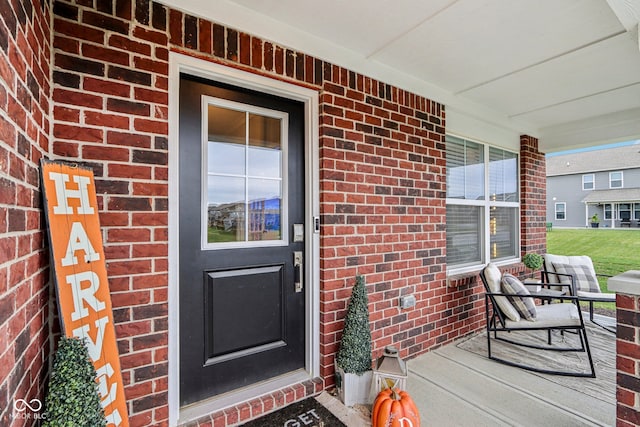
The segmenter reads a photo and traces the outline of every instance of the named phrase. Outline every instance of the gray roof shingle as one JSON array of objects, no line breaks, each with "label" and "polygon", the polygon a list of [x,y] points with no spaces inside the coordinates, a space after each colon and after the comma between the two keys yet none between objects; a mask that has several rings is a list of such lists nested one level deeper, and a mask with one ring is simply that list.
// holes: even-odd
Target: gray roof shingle
[{"label": "gray roof shingle", "polygon": [[640,188],[627,188],[625,189],[593,190],[582,200],[582,202],[591,204],[608,203],[638,202],[640,201]]},{"label": "gray roof shingle", "polygon": [[590,151],[560,155],[556,156],[550,156],[546,158],[546,176],[552,176],[578,174],[612,170],[611,171],[633,168],[640,168],[640,141],[630,145],[621,147]]}]

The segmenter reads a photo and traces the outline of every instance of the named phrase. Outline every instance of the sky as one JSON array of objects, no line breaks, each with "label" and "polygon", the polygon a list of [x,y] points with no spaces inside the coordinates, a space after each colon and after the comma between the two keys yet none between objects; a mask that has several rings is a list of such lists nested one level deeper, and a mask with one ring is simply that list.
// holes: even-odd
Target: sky
[{"label": "sky", "polygon": [[637,143],[640,143],[640,140],[633,140],[629,141],[616,143],[597,146],[575,149],[562,151],[546,154],[546,157],[551,157],[561,155],[590,151],[620,147],[630,145]]}]

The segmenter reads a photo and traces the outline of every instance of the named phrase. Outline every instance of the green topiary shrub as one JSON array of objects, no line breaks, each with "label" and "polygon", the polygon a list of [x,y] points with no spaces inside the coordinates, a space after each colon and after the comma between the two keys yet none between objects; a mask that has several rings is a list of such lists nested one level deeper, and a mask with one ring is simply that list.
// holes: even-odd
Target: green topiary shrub
[{"label": "green topiary shrub", "polygon": [[531,277],[533,277],[535,271],[541,268],[545,259],[540,255],[536,253],[526,253],[523,258],[523,262],[526,267],[532,270]]},{"label": "green topiary shrub", "polygon": [[369,325],[368,300],[363,276],[357,276],[355,284],[348,305],[345,321],[344,330],[336,360],[337,365],[347,373],[361,374],[367,371],[371,370],[372,361],[371,354],[371,333]]},{"label": "green topiary shrub", "polygon": [[87,348],[83,341],[77,338],[62,337],[59,342],[59,346],[55,355],[45,403],[45,409],[43,427],[106,426],[106,421],[99,397],[96,380],[96,371],[89,357]]}]

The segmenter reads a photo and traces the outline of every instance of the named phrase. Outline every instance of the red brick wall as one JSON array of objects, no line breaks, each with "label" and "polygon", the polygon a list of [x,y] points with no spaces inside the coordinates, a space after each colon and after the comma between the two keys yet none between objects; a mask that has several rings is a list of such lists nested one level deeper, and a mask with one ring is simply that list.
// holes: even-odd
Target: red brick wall
[{"label": "red brick wall", "polygon": [[16,399],[43,401],[44,386],[49,356],[49,284],[48,255],[45,247],[46,237],[43,225],[39,187],[39,160],[48,151],[50,82],[49,77],[49,6],[36,2],[0,2],[0,425],[34,425],[37,412],[25,411],[25,418],[13,418],[13,404]]},{"label": "red brick wall", "polygon": [[640,327],[640,297],[636,295],[618,294],[616,299],[617,319],[617,358],[616,362],[617,370],[617,421],[616,426],[621,427],[640,426],[640,337],[639,333]]},{"label": "red brick wall", "polygon": [[[444,108],[439,104],[335,66],[325,65],[323,69],[320,140],[320,167],[322,224],[320,265],[321,271],[321,307],[322,373],[329,386],[333,381],[333,359],[338,347],[348,300],[357,273],[365,276],[369,297],[374,356],[379,356],[386,345],[392,344],[399,348],[402,357],[413,357],[458,335],[467,320],[459,318],[460,303],[454,293],[446,288],[445,249],[446,245],[445,228],[446,166],[444,140]],[[416,308],[398,310],[399,296],[410,294],[417,298]]]},{"label": "red brick wall", "polygon": [[[151,2],[109,2],[54,2],[51,140],[49,145],[48,21],[36,6],[28,13],[3,14],[0,38],[3,80],[11,84],[0,85],[1,120],[10,124],[2,127],[0,207],[2,242],[0,284],[8,283],[7,289],[0,288],[0,327],[9,332],[11,347],[0,353],[0,408],[7,408],[14,397],[42,395],[43,364],[48,356],[48,270],[40,221],[37,160],[44,154],[88,164],[95,172],[124,381],[132,425],[161,425],[167,423],[168,331],[167,183],[168,175],[168,53],[171,49],[317,89],[320,93],[321,199],[321,378],[291,387],[212,415],[209,420],[217,426],[243,421],[333,385],[333,359],[339,342],[346,305],[356,273],[365,275],[368,287],[375,358],[391,342],[400,348],[402,357],[413,357],[482,327],[483,318],[479,287],[471,281],[447,288],[445,258],[445,113],[442,105],[302,53]],[[397,308],[399,295],[415,294],[418,305],[405,311]],[[20,52],[36,49],[35,57]],[[1,44],[7,34],[7,49]]]},{"label": "red brick wall", "polygon": [[[445,200],[444,107],[431,101],[323,61],[223,26],[151,3],[138,2],[133,9],[102,2],[97,10],[57,1],[55,11],[54,135],[53,155],[91,164],[96,174],[112,294],[130,414],[134,425],[154,424],[166,420],[167,360],[167,101],[167,55],[169,47],[244,69],[317,88],[321,95],[320,141],[321,149],[321,360],[323,380],[285,390],[212,416],[216,423],[229,423],[258,415],[274,407],[313,393],[333,383],[333,358],[338,346],[346,305],[356,273],[367,276],[375,357],[379,355],[385,345],[393,343],[400,348],[402,357],[411,357],[448,342],[481,326],[482,317],[476,290],[472,287],[447,288],[445,273]],[[415,294],[417,307],[401,311],[397,308],[399,295]]]},{"label": "red brick wall", "polygon": [[[285,389],[211,416],[216,426],[250,418],[333,385],[333,359],[339,342],[346,305],[356,273],[367,277],[375,357],[391,342],[400,348],[402,357],[412,357],[480,328],[483,320],[479,289],[474,280],[446,283],[444,108],[439,104],[340,67],[232,29],[148,2],[99,2],[95,8],[58,1],[54,7],[53,86],[50,92],[48,7],[30,3],[18,6],[2,5],[0,33],[0,120],[3,126],[0,135],[0,243],[0,333],[8,338],[0,351],[0,422],[10,424],[12,401],[17,398],[42,398],[50,345],[48,266],[40,208],[38,161],[45,154],[91,165],[96,175],[117,331],[132,425],[160,425],[167,422],[167,302],[168,54],[170,48],[277,78],[317,88],[321,96],[320,138],[321,152],[321,351],[322,379]],[[522,137],[523,251],[544,249],[544,201],[544,161],[534,138]],[[406,310],[397,309],[399,295],[415,294],[417,306]],[[50,146],[49,101],[53,115]],[[531,214],[535,220],[532,228],[528,223]]]},{"label": "red brick wall", "polygon": [[13,418],[13,404],[18,399],[43,401],[50,349],[48,254],[46,250],[46,235],[43,227],[39,186],[39,161],[49,149],[50,53],[49,5],[36,2],[0,2],[0,425],[35,425],[35,416],[40,412],[24,411],[24,418]]},{"label": "red brick wall", "polygon": [[521,255],[531,252],[542,254],[546,253],[546,164],[544,154],[538,150],[538,139],[523,134],[520,140],[520,179],[521,201]]},{"label": "red brick wall", "polygon": [[135,8],[136,1],[97,2],[97,9],[59,1],[54,6],[53,138],[52,157],[85,163],[93,168],[95,176],[116,331],[131,425],[160,425],[167,420],[168,366],[168,244],[168,57],[166,17],[154,27],[149,25],[149,11]]}]

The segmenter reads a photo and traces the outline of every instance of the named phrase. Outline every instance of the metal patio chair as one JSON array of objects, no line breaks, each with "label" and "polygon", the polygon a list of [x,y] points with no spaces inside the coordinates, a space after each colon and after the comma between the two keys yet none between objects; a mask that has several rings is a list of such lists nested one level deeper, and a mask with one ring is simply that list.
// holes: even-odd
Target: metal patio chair
[{"label": "metal patio chair", "polygon": [[597,322],[594,317],[594,302],[611,302],[615,303],[617,296],[613,293],[602,293],[598,283],[597,277],[611,277],[607,275],[597,274],[590,256],[566,256],[560,255],[546,254],[543,256],[544,260],[543,280],[553,286],[561,284],[570,284],[571,295],[578,297],[580,301],[586,301],[589,305],[589,320],[593,323],[612,333],[616,332],[615,328]]},{"label": "metal patio chair", "polygon": [[[595,378],[595,370],[582,314],[577,302],[578,298],[574,296],[561,296],[556,298],[562,302],[542,305],[535,305],[535,319],[527,320],[521,313],[522,309],[516,308],[512,302],[517,306],[525,301],[532,302],[539,297],[532,295],[522,286],[526,290],[515,293],[503,291],[503,275],[495,265],[490,263],[481,271],[480,276],[486,291],[485,296],[485,304],[487,335],[487,347],[489,359],[508,365],[536,372],[557,375]],[[492,339],[519,346],[547,351],[566,352],[587,352],[589,367],[589,372],[568,370],[564,371],[542,368],[526,364],[520,361],[507,360],[492,353]],[[579,335],[580,347],[567,347],[563,345],[553,345],[551,339],[553,330],[574,332]],[[539,345],[518,341],[510,334],[515,331],[526,333],[533,331],[547,331],[547,345]]]}]

